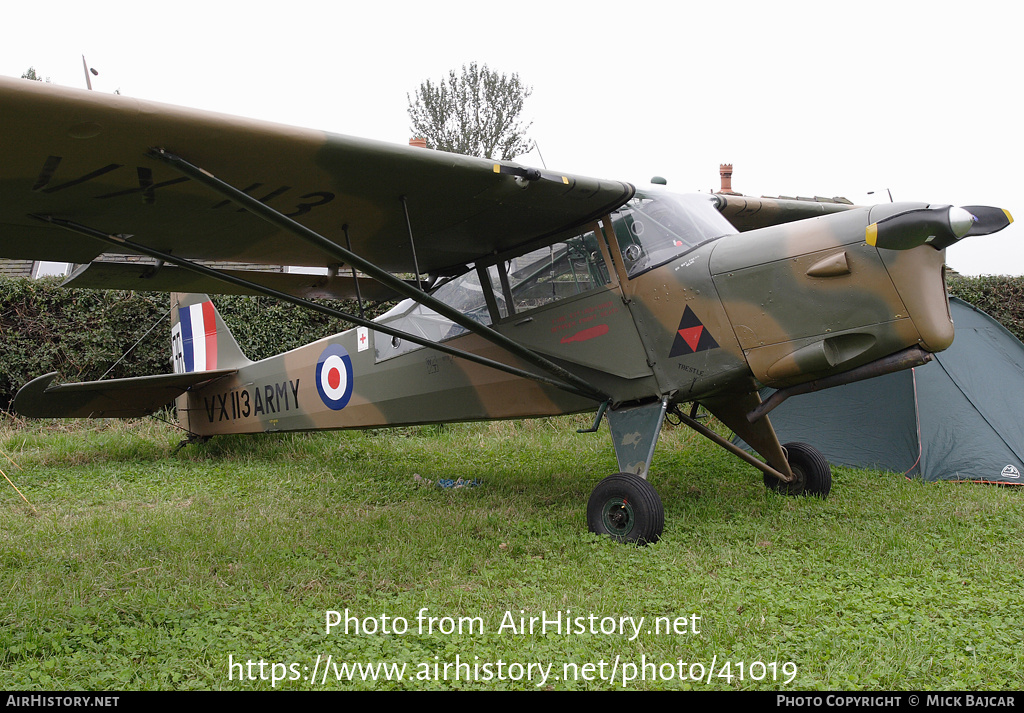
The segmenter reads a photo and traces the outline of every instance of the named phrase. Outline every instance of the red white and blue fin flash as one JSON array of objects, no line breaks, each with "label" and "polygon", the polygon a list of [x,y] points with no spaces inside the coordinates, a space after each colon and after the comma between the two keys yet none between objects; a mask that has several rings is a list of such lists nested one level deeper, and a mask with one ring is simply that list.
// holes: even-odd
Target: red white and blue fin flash
[{"label": "red white and blue fin flash", "polygon": [[352,395],[354,378],[351,358],[345,348],[337,344],[333,344],[324,349],[318,360],[316,370],[316,382],[317,390],[323,403],[333,410],[341,410],[347,405]]},{"label": "red white and blue fin flash", "polygon": [[211,370],[217,369],[217,332],[215,310],[212,302],[206,301],[202,303],[178,307],[179,323],[172,328],[172,350],[175,373]]}]

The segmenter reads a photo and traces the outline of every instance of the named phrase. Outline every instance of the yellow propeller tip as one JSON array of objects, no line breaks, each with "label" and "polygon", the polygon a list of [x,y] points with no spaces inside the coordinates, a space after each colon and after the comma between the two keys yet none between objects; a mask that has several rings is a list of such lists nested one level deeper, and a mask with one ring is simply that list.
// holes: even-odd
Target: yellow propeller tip
[{"label": "yellow propeller tip", "polygon": [[867,244],[874,247],[877,241],[878,231],[877,223],[873,223],[867,227],[865,237]]}]

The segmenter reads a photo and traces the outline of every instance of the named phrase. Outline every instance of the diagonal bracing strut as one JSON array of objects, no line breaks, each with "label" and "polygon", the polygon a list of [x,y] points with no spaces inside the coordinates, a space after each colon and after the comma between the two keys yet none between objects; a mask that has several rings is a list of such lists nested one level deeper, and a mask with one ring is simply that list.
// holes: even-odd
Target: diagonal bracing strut
[{"label": "diagonal bracing strut", "polygon": [[165,252],[153,249],[120,235],[112,235],[69,220],[49,216],[31,215],[29,216],[48,223],[122,248],[126,248],[210,277],[214,279],[250,289],[258,293],[284,301],[333,317],[341,319],[445,353],[518,376],[536,381],[585,397],[600,400],[607,398],[545,376],[533,373],[463,350],[454,348],[354,315],[303,299],[221,271]]},{"label": "diagonal bracing strut", "polygon": [[[573,386],[568,390],[603,402],[609,397],[591,384],[546,358],[514,341],[490,327],[476,321],[437,299],[413,287],[386,271],[295,221],[184,159],[163,149],[156,148],[149,150],[148,155],[167,164],[183,174],[231,200],[251,212],[345,263],[354,267],[398,293],[419,303],[507,351],[517,357],[565,382],[561,387]],[[439,348],[435,342],[427,342],[426,347]],[[383,332],[379,323],[373,323],[373,328]]]}]

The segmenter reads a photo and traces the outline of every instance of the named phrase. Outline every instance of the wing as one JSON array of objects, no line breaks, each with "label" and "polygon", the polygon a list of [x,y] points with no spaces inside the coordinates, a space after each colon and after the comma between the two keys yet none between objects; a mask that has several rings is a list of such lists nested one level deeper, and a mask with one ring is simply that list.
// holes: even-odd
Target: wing
[{"label": "wing", "polygon": [[757,197],[719,193],[714,196],[720,212],[741,232],[843,211],[858,207],[843,198],[781,198]]},{"label": "wing", "polygon": [[228,261],[274,265],[332,266],[338,260],[229,202],[215,192],[147,155],[154,147],[174,153],[332,241],[391,272],[413,272],[413,239],[421,273],[455,271],[485,255],[501,252],[592,220],[623,203],[634,192],[630,184],[571,176],[551,176],[510,164],[266,123],[23,80],[0,78],[4,130],[0,139],[0,257],[87,263],[106,250],[104,244],[43,222],[32,216],[59,218],[111,235],[126,235],[145,246],[195,260]]},{"label": "wing", "polygon": [[[242,287],[176,267],[166,265],[157,269],[152,265],[137,263],[95,262],[78,267],[62,284],[78,288],[106,289],[128,289],[140,291],[254,295],[263,294],[255,289]],[[352,277],[247,270],[221,269],[223,274],[248,280],[268,288],[306,299],[331,299],[352,300],[358,297],[371,301],[383,301],[400,299],[401,295],[378,282],[370,280],[360,280],[359,288]]]}]

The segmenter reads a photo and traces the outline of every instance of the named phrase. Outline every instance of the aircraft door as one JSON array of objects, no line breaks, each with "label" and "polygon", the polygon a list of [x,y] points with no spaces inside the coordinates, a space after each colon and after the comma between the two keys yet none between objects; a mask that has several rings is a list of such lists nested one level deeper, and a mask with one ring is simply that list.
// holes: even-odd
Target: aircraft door
[{"label": "aircraft door", "polygon": [[601,225],[595,223],[579,235],[492,265],[487,270],[499,319],[496,326],[501,332],[530,348],[556,359],[574,371],[582,369],[593,382],[609,391],[617,400],[633,398],[641,391],[649,395],[651,370],[647,363],[644,348],[628,308],[624,303],[618,276],[610,265],[608,248]]}]

